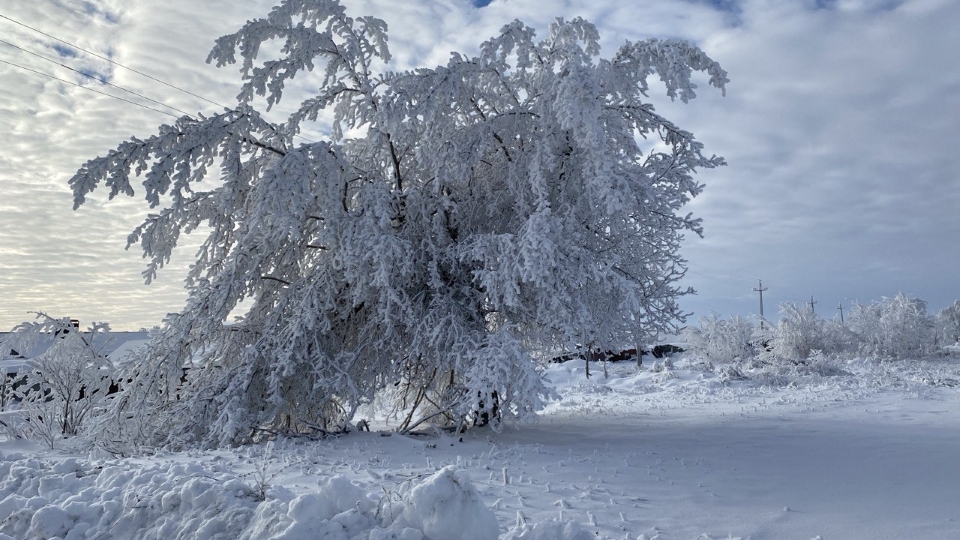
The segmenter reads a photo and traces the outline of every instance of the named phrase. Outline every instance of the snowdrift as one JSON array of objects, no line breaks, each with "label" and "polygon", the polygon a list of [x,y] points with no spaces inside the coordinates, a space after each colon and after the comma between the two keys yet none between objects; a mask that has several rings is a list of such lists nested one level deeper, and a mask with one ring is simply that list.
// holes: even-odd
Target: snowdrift
[{"label": "snowdrift", "polygon": [[[283,487],[271,488],[201,465],[171,462],[147,465],[126,461],[94,466],[74,458],[55,460],[31,459],[17,453],[0,458],[0,492],[9,494],[0,503],[0,540],[12,539],[33,540],[127,539],[258,540],[495,540],[500,537],[497,520],[485,504],[464,471],[448,466],[396,492],[370,493],[341,475],[321,477],[315,491],[297,496]],[[594,538],[575,523],[544,522],[533,527],[523,525],[507,532],[504,538],[512,540],[586,540]]]}]

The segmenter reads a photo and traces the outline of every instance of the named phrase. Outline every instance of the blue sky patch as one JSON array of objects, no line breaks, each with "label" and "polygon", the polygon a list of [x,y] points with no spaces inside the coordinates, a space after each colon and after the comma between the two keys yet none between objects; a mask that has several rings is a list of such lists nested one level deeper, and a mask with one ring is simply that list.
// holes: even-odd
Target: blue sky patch
[{"label": "blue sky patch", "polygon": [[78,71],[84,76],[84,80],[94,79],[98,81],[103,84],[109,82],[109,78],[107,75],[91,69],[79,69]]},{"label": "blue sky patch", "polygon": [[119,17],[115,14],[102,8],[95,3],[90,1],[84,1],[81,5],[84,12],[88,15],[101,18],[107,22],[113,24],[119,23]]},{"label": "blue sky patch", "polygon": [[72,48],[64,45],[58,44],[54,44],[53,48],[61,58],[73,58],[77,57],[77,52]]},{"label": "blue sky patch", "polygon": [[739,4],[739,0],[700,0],[706,3],[721,11],[726,11],[732,13],[738,14],[742,12],[742,10]]},{"label": "blue sky patch", "polygon": [[724,14],[724,20],[728,25],[736,27],[742,24],[741,16],[743,11],[740,0],[686,0],[689,2],[706,5]]}]

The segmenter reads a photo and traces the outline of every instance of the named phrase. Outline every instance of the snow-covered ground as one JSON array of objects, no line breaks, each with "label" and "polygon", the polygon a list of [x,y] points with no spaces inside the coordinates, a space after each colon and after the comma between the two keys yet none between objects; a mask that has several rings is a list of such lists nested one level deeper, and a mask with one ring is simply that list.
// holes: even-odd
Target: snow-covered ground
[{"label": "snow-covered ground", "polygon": [[485,428],[457,436],[446,434],[417,437],[358,432],[325,441],[287,440],[260,446],[213,452],[158,453],[154,456],[125,459],[48,450],[22,441],[0,441],[0,539],[77,539],[190,538],[436,540],[508,538],[516,540],[675,539],[960,539],[960,357],[918,361],[880,362],[866,359],[788,369],[708,364],[684,358],[638,372],[631,363],[611,364],[607,379],[597,365],[586,381],[581,361],[549,366],[546,376],[562,398],[548,406],[538,423],[495,433]]}]

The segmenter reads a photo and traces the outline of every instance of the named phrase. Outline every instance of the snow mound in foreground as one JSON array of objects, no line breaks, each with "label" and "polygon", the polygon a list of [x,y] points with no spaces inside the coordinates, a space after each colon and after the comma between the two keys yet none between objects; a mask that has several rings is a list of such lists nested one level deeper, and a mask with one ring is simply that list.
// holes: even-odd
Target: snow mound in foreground
[{"label": "snow mound in foreground", "polygon": [[[313,540],[319,538],[336,540],[495,540],[500,536],[497,521],[463,471],[451,466],[411,483],[401,492],[388,492],[378,500],[341,475],[319,479],[316,491],[297,496],[283,488],[265,490],[237,477],[193,464],[169,462],[140,465],[124,461],[98,466],[76,459],[51,460],[29,459],[17,454],[0,457],[0,540],[9,536],[25,540],[77,540],[94,537],[102,540],[191,538],[197,540]],[[509,531],[505,537],[511,540],[540,540],[558,538],[578,540],[585,537],[577,525],[551,522]]]},{"label": "snow mound in foreground", "polygon": [[[412,488],[402,499],[402,511],[399,517],[393,524],[393,528],[407,526],[423,532],[425,540],[443,540],[456,538],[462,540],[495,540],[498,536],[498,526],[495,516],[483,503],[479,494],[464,472],[452,466],[447,466]],[[397,510],[394,506],[389,514],[395,514]]]}]

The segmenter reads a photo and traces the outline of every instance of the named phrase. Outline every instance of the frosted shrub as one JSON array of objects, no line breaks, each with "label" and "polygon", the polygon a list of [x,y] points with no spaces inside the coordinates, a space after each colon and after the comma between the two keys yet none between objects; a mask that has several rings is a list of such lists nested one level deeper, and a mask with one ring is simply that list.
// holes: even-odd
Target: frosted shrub
[{"label": "frosted shrub", "polygon": [[892,298],[886,298],[868,305],[856,305],[849,318],[849,327],[859,338],[861,350],[864,354],[897,359],[924,356],[936,351],[934,324],[932,319],[926,315],[926,304],[922,300],[909,298],[901,293]]},{"label": "frosted shrub", "polygon": [[957,345],[960,341],[960,301],[956,301],[953,305],[943,309],[937,315],[935,319],[937,344],[941,347],[948,347]]},{"label": "frosted shrub", "polygon": [[669,358],[666,358],[660,362],[654,362],[651,368],[651,371],[656,373],[669,372],[675,368],[673,361]]},{"label": "frosted shrub", "polygon": [[51,446],[60,438],[79,434],[84,423],[104,401],[110,387],[112,371],[108,359],[100,352],[109,340],[109,326],[104,323],[95,323],[83,334],[76,329],[68,318],[58,319],[38,312],[39,322],[26,322],[18,325],[2,344],[3,349],[30,350],[38,340],[50,340],[51,344],[43,354],[29,361],[25,381],[15,393],[26,422],[23,433],[42,440]]},{"label": "frosted shrub", "polygon": [[835,356],[827,354],[820,350],[812,350],[803,368],[806,373],[822,376],[839,376],[850,375],[850,373],[839,366]]},{"label": "frosted shrub", "polygon": [[783,303],[780,307],[780,321],[772,330],[772,336],[769,342],[770,352],[776,359],[796,362],[807,358],[813,349],[823,349],[824,321],[816,316],[815,312],[805,305],[798,305],[794,303]]},{"label": "frosted shrub", "polygon": [[698,327],[688,327],[685,336],[690,350],[697,354],[709,359],[717,361],[731,361],[738,358],[748,358],[754,354],[754,325],[748,320],[739,316],[734,316],[727,320],[721,319],[715,312],[700,319]]},{"label": "frosted shrub", "polygon": [[822,337],[820,349],[824,352],[833,354],[848,353],[855,353],[859,352],[859,336],[852,331],[849,326],[835,319],[824,320]]},{"label": "frosted shrub", "polygon": [[721,383],[725,385],[731,382],[745,380],[748,378],[739,366],[735,364],[724,364],[714,369],[714,371]]}]

